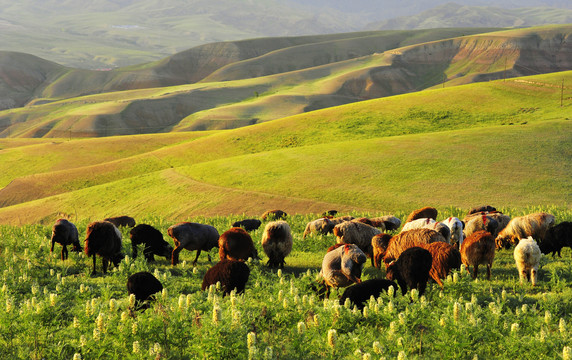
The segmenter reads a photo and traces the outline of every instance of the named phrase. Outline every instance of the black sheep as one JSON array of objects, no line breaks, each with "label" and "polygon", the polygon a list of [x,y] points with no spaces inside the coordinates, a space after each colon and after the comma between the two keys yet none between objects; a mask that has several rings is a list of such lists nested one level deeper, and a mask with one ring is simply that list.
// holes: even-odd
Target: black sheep
[{"label": "black sheep", "polygon": [[79,252],[83,250],[79,242],[78,230],[74,224],[65,219],[58,219],[54,225],[52,229],[51,244],[51,252],[53,252],[55,243],[58,243],[62,245],[61,255],[61,259],[64,260],[68,258],[68,254],[67,245],[73,245],[72,251]]},{"label": "black sheep", "polygon": [[256,230],[261,226],[261,221],[257,219],[245,219],[243,220],[237,221],[232,224],[232,227],[240,227],[247,231],[248,232]]},{"label": "black sheep", "polygon": [[370,298],[371,296],[378,297],[383,292],[388,290],[392,285],[396,291],[398,288],[396,283],[392,281],[384,279],[370,279],[346,288],[339,301],[340,305],[343,305],[347,298],[361,310],[363,309],[366,303]]},{"label": "black sheep", "polygon": [[163,287],[161,283],[154,275],[149,272],[139,272],[129,276],[127,283],[128,294],[134,294],[137,302],[135,306],[135,310],[145,309],[149,307],[148,302],[154,300],[154,294],[162,291]]},{"label": "black sheep", "polygon": [[123,257],[122,250],[121,232],[112,223],[105,221],[90,223],[87,228],[85,243],[85,252],[88,257],[93,255],[93,268],[92,275],[96,274],[96,255],[102,256],[103,274],[107,272],[108,261],[113,262],[115,266],[118,266]]},{"label": "black sheep", "polygon": [[141,244],[145,245],[143,252],[145,257],[148,262],[154,262],[154,255],[163,256],[170,261],[173,250],[173,247],[163,239],[162,233],[151,225],[143,224],[139,224],[130,230],[130,235],[132,247],[132,255],[134,259],[137,257],[137,246]]},{"label": "black sheep", "polygon": [[566,246],[568,247],[572,247],[572,222],[564,221],[553,227],[549,228],[544,239],[538,244],[542,253],[548,255],[551,251],[553,258],[557,252],[559,257],[561,257],[561,249]]},{"label": "black sheep", "polygon": [[119,216],[115,217],[112,217],[106,218],[102,221],[107,221],[112,223],[113,224],[118,228],[122,226],[127,227],[134,227],[136,223],[135,219],[129,216]]},{"label": "black sheep", "polygon": [[222,287],[223,293],[228,294],[235,288],[238,294],[244,292],[245,286],[249,278],[250,270],[248,266],[243,261],[224,259],[212,267],[205,273],[201,289],[204,290],[220,281]]},{"label": "black sheep", "polygon": [[401,253],[398,259],[387,267],[387,279],[397,281],[402,291],[403,296],[407,293],[408,287],[412,289],[415,288],[419,291],[419,296],[424,294],[432,265],[432,255],[428,250],[418,247],[411,247]]}]

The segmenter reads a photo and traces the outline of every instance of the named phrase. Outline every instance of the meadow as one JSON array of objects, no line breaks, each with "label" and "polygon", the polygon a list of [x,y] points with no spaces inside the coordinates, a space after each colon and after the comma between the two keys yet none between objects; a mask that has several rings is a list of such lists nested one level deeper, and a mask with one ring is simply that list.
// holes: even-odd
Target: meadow
[{"label": "meadow", "polygon": [[[195,253],[183,250],[179,266],[173,267],[164,258],[148,265],[141,256],[132,260],[128,229],[122,229],[125,259],[105,276],[101,274],[101,263],[98,258],[98,275],[91,276],[91,261],[82,253],[70,253],[69,260],[61,261],[59,244],[50,254],[51,225],[0,226],[0,272],[3,284],[0,291],[0,358],[13,359],[247,359],[530,359],[570,359],[572,312],[572,252],[566,247],[561,258],[544,255],[537,287],[519,283],[511,249],[497,252],[490,281],[486,280],[483,270],[475,281],[463,270],[453,272],[445,282],[443,289],[432,283],[423,297],[411,292],[393,297],[386,294],[370,302],[362,312],[348,304],[339,305],[336,291],[326,300],[317,299],[314,288],[325,249],[335,242],[333,235],[301,238],[306,224],[319,214],[292,215],[287,218],[294,234],[294,248],[283,271],[270,270],[265,266],[266,258],[260,246],[262,228],[251,233],[261,257],[260,261],[248,261],[251,272],[244,295],[224,296],[214,288],[201,292],[202,277],[211,265],[203,253],[195,267],[191,265]],[[151,271],[163,284],[165,289],[151,309],[131,316],[126,288],[127,276],[138,271]],[[545,210],[555,215],[557,223],[572,220],[572,212],[569,208],[546,207],[499,208],[512,217]],[[185,220],[211,224],[222,233],[244,215],[223,217],[193,217]],[[149,223],[162,231],[166,240],[172,242],[165,232],[172,221],[149,215],[137,219],[139,223]],[[464,217],[466,208],[440,207],[438,220],[450,216]],[[368,260],[362,279],[385,277],[385,272],[371,267]],[[75,220],[83,240],[88,219]],[[404,209],[393,214],[403,220],[411,209]],[[379,214],[353,212],[354,216],[375,216]],[[212,250],[213,259],[219,255]]]}]

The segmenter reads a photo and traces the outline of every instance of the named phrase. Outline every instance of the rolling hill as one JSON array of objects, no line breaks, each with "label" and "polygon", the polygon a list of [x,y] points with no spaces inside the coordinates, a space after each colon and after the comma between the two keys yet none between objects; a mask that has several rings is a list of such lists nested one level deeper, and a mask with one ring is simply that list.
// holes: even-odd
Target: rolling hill
[{"label": "rolling hill", "polygon": [[[195,57],[199,50],[192,50],[156,63],[125,70],[101,73],[77,70],[61,73],[58,67],[59,79],[45,75],[52,80],[36,88],[38,98],[25,107],[0,111],[1,136],[22,137],[65,137],[118,135],[189,130],[230,129],[277,119],[306,112],[370,99],[409,93],[426,89],[572,69],[572,25],[519,29],[452,37],[456,33],[475,30],[469,29],[366,33],[280,39],[261,39],[231,44],[214,44],[211,49],[231,47],[236,55],[233,62],[223,65],[211,51],[206,58]],[[58,97],[94,92],[109,91],[123,87],[134,89],[68,98],[57,101]],[[177,82],[197,82],[191,85],[163,86],[171,80]],[[196,66],[196,59],[202,59],[203,66]],[[247,50],[261,47],[258,53]]]},{"label": "rolling hill", "polygon": [[0,223],[52,222],[58,216],[90,218],[126,213],[137,217],[152,214],[175,220],[194,215],[246,214],[258,215],[269,208],[280,208],[293,213],[321,212],[328,208],[382,212],[422,205],[470,207],[478,202],[521,207],[547,205],[568,209],[570,205],[572,124],[570,120],[570,88],[562,89],[560,84],[572,81],[572,71],[448,87],[366,101],[307,113],[232,130],[205,132],[175,132],[166,134],[136,135],[90,139],[0,139],[0,160],[6,169],[0,178]]}]

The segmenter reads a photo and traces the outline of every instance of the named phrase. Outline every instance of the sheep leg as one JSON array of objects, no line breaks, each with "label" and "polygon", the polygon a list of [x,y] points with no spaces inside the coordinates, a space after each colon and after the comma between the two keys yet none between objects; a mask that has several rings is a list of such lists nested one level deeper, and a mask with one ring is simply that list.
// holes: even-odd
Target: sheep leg
[{"label": "sheep leg", "polygon": [[132,244],[132,255],[133,259],[137,259],[136,258],[138,254],[137,245],[133,243]]},{"label": "sheep leg", "polygon": [[[201,253],[201,249],[198,249],[196,255],[195,259],[193,263],[193,266],[195,266],[199,257],[200,253]],[[208,256],[209,262],[211,261],[210,256],[210,255]]]},{"label": "sheep leg", "polygon": [[102,258],[103,272],[103,274],[106,274],[107,273],[108,261],[106,258]]},{"label": "sheep leg", "polygon": [[423,295],[425,292],[427,284],[427,281],[422,281],[418,283],[417,287],[419,294],[419,295]]},{"label": "sheep leg", "polygon": [[473,274],[472,278],[475,279],[477,278],[478,274],[478,264],[475,264],[473,270]]},{"label": "sheep leg", "polygon": [[93,254],[93,268],[92,275],[95,275],[96,273],[96,254]]},{"label": "sheep leg", "polygon": [[55,243],[55,241],[56,240],[52,239],[51,244],[51,248],[50,252],[53,252]]},{"label": "sheep leg", "polygon": [[488,264],[487,265],[487,280],[490,280],[491,276],[491,270],[492,264],[490,263]]},{"label": "sheep leg", "polygon": [[177,264],[179,260],[179,254],[183,247],[184,246],[180,245],[173,250],[171,262],[172,262],[172,265],[177,265]]},{"label": "sheep leg", "polygon": [[67,246],[65,245],[62,246],[61,255],[61,259],[64,260],[68,258],[68,253]]}]

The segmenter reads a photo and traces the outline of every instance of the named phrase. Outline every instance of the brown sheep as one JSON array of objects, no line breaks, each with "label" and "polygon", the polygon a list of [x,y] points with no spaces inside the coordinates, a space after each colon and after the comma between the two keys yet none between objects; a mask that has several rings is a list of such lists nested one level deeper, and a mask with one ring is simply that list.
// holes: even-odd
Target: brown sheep
[{"label": "brown sheep", "polygon": [[420,229],[414,229],[400,233],[392,237],[385,250],[381,249],[380,252],[380,256],[383,256],[383,261],[387,269],[388,264],[397,259],[402,252],[411,247],[415,246],[419,246],[423,244],[427,244],[439,241],[446,242],[446,239],[441,234],[434,230],[422,228]]},{"label": "brown sheep", "polygon": [[469,215],[477,213],[486,212],[495,212],[496,210],[497,209],[489,205],[481,205],[483,206],[474,207],[470,209],[468,213]]},{"label": "brown sheep", "polygon": [[553,226],[555,222],[555,217],[550,214],[541,212],[513,218],[503,230],[496,236],[496,244],[497,248],[507,247],[518,244],[519,240],[529,237],[531,237],[542,243],[549,228]]},{"label": "brown sheep", "polygon": [[136,223],[135,219],[131,217],[127,216],[119,216],[117,217],[113,217],[105,218],[104,221],[106,221],[110,222],[116,226],[118,228],[122,226],[127,227],[134,227]]},{"label": "brown sheep", "polygon": [[435,242],[428,244],[423,244],[418,246],[430,251],[432,258],[432,265],[429,275],[442,288],[444,287],[441,279],[445,279],[452,269],[459,269],[461,265],[461,254],[454,246],[444,242]]},{"label": "brown sheep", "polygon": [[346,244],[356,244],[367,256],[371,258],[372,266],[374,266],[373,253],[371,242],[371,239],[376,235],[381,233],[380,230],[364,223],[354,221],[344,222],[335,226],[333,231],[335,236],[337,237],[336,242]]},{"label": "brown sheep", "polygon": [[281,210],[270,210],[268,211],[267,211],[261,216],[262,220],[266,221],[267,220],[274,220],[285,219],[288,215],[287,213]]},{"label": "brown sheep", "polygon": [[432,207],[422,207],[424,208],[417,209],[410,213],[405,222],[406,223],[407,223],[416,219],[423,218],[431,218],[435,220],[436,220],[438,213],[437,209]]},{"label": "brown sheep", "polygon": [[216,264],[207,271],[204,276],[201,288],[203,290],[207,289],[209,286],[220,282],[222,287],[223,295],[228,295],[232,290],[236,289],[237,293],[243,293],[250,274],[250,269],[243,261],[231,260],[225,259]]},{"label": "brown sheep", "polygon": [[398,229],[401,225],[401,220],[398,218],[392,215],[385,215],[387,216],[376,217],[368,219],[372,222],[372,226],[382,229],[385,229],[382,231],[393,231]]},{"label": "brown sheep", "polygon": [[96,274],[96,255],[99,255],[102,259],[103,273],[107,273],[108,262],[111,261],[117,267],[124,256],[122,253],[122,237],[121,233],[116,226],[109,222],[105,221],[98,221],[89,224],[86,231],[85,248],[85,252],[88,257],[93,256],[93,268],[92,275]]},{"label": "brown sheep", "polygon": [[257,252],[252,239],[246,230],[239,227],[233,227],[222,234],[218,240],[219,254],[220,260],[228,259],[231,260],[248,260],[248,258],[257,258]]},{"label": "brown sheep", "polygon": [[388,246],[390,240],[392,236],[386,233],[382,233],[374,236],[371,241],[372,248],[373,254],[373,259],[374,267],[380,269],[384,254]]},{"label": "brown sheep", "polygon": [[478,266],[481,264],[487,264],[487,280],[490,280],[492,264],[495,256],[495,240],[491,233],[483,230],[480,230],[472,234],[463,241],[460,251],[461,255],[461,259],[467,270],[470,274],[469,266],[474,266],[472,277],[476,280],[478,272]]},{"label": "brown sheep", "polygon": [[261,242],[264,251],[269,259],[267,265],[271,268],[280,267],[278,268],[283,268],[285,263],[284,258],[292,251],[293,240],[290,227],[287,222],[281,220],[279,221],[269,222],[265,227]]}]

